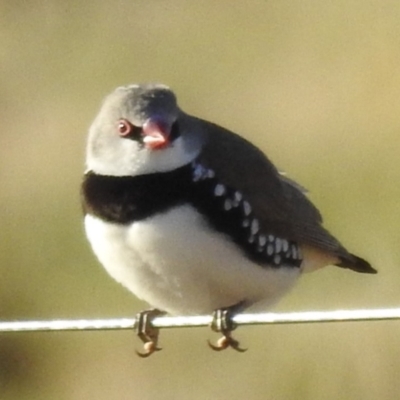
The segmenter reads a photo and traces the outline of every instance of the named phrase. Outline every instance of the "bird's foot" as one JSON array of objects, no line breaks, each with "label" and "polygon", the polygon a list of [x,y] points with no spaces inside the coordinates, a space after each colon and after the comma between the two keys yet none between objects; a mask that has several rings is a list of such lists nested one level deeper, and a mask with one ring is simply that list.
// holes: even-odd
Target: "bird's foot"
[{"label": "bird's foot", "polygon": [[136,350],[136,354],[141,357],[144,358],[148,357],[155,352],[162,350],[159,346],[158,348],[159,329],[153,326],[152,319],[165,313],[157,309],[152,309],[138,313],[136,317],[136,324],[135,328],[137,335],[143,343],[143,353]]},{"label": "bird's foot", "polygon": [[217,309],[213,314],[213,319],[211,323],[211,327],[213,331],[217,332],[222,333],[222,336],[217,340],[216,344],[212,344],[209,340],[208,343],[209,347],[215,351],[219,351],[224,350],[230,347],[239,352],[244,352],[248,349],[241,348],[240,344],[237,340],[232,337],[232,331],[236,329],[237,325],[233,322],[232,318],[234,314],[242,304],[240,304],[225,308]]}]

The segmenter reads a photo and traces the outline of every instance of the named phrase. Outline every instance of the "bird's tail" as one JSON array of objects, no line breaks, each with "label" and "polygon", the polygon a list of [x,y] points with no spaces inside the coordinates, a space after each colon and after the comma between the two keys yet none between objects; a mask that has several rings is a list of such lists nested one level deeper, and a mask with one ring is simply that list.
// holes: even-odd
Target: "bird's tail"
[{"label": "bird's tail", "polygon": [[343,268],[346,268],[362,273],[376,274],[377,270],[372,267],[369,262],[353,254],[349,254],[349,257],[343,258],[341,258],[341,262],[336,265]]}]

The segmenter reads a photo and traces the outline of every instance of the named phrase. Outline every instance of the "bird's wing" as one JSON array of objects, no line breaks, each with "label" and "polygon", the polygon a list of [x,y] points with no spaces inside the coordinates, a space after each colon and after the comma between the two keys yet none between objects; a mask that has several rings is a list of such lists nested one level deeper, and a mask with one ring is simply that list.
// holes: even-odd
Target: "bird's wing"
[{"label": "bird's wing", "polygon": [[198,120],[207,136],[200,160],[203,164],[214,170],[222,183],[242,192],[252,207],[264,230],[297,242],[311,246],[328,253],[342,261],[344,267],[363,270],[369,268],[365,265],[361,266],[352,264],[358,262],[322,225],[322,217],[318,210],[304,194],[304,189],[299,185],[281,174],[263,153],[259,149],[243,138],[219,126],[203,120]]}]

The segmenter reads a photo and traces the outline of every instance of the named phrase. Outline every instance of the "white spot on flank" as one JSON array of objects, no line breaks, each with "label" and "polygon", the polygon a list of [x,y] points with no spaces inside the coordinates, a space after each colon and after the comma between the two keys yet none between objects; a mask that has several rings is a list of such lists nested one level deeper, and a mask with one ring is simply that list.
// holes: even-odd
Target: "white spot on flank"
[{"label": "white spot on flank", "polygon": [[268,244],[266,251],[267,251],[267,255],[272,256],[274,252],[274,248],[272,244],[270,244],[272,243]]},{"label": "white spot on flank", "polygon": [[265,245],[267,241],[267,239],[265,235],[261,234],[260,236],[259,234],[258,241],[258,242],[260,246],[265,246]]},{"label": "white spot on flank", "polygon": [[259,229],[259,221],[257,219],[253,219],[251,223],[251,233],[254,235],[258,233]]},{"label": "white spot on flank", "polygon": [[249,219],[244,219],[242,222],[242,227],[246,228],[249,227],[250,223]]},{"label": "white spot on flank", "polygon": [[203,179],[205,171],[204,167],[200,164],[196,164],[193,173],[193,181],[196,182],[202,179]]},{"label": "white spot on flank", "polygon": [[282,239],[282,248],[283,252],[287,252],[289,248],[289,244],[288,240],[284,239]]},{"label": "white spot on flank", "polygon": [[276,253],[280,253],[282,249],[282,239],[278,238],[276,238],[275,243],[275,251]]},{"label": "white spot on flank", "polygon": [[227,199],[226,199],[224,203],[224,210],[227,211],[231,210],[232,208],[232,204],[231,200]]},{"label": "white spot on flank", "polygon": [[214,191],[214,195],[218,197],[223,196],[225,194],[226,190],[225,186],[222,184],[217,184],[215,187]]},{"label": "white spot on flank", "polygon": [[274,259],[275,260],[273,260],[276,265],[280,265],[281,261],[281,256],[279,254],[275,254]]},{"label": "white spot on flank", "polygon": [[274,243],[275,237],[275,236],[271,234],[269,234],[268,237],[268,241],[272,243],[273,241]]},{"label": "white spot on flank", "polygon": [[208,169],[206,175],[207,178],[213,178],[215,177],[215,173],[212,169]]},{"label": "white spot on flank", "polygon": [[241,200],[242,200],[243,196],[240,192],[236,191],[234,194],[233,202],[233,206],[236,207],[240,206],[239,205]]},{"label": "white spot on flank", "polygon": [[243,209],[245,216],[249,216],[251,214],[252,210],[251,206],[250,205],[247,201],[244,201],[243,204]]}]

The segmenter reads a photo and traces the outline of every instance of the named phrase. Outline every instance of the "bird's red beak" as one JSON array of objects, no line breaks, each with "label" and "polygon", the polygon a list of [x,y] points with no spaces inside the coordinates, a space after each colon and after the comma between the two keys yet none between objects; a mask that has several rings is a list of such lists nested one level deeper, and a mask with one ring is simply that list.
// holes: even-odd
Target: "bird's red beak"
[{"label": "bird's red beak", "polygon": [[148,119],[142,126],[143,137],[143,141],[146,147],[152,150],[157,150],[162,149],[168,146],[170,142],[169,140],[170,132],[170,126],[164,121],[157,119]]}]

